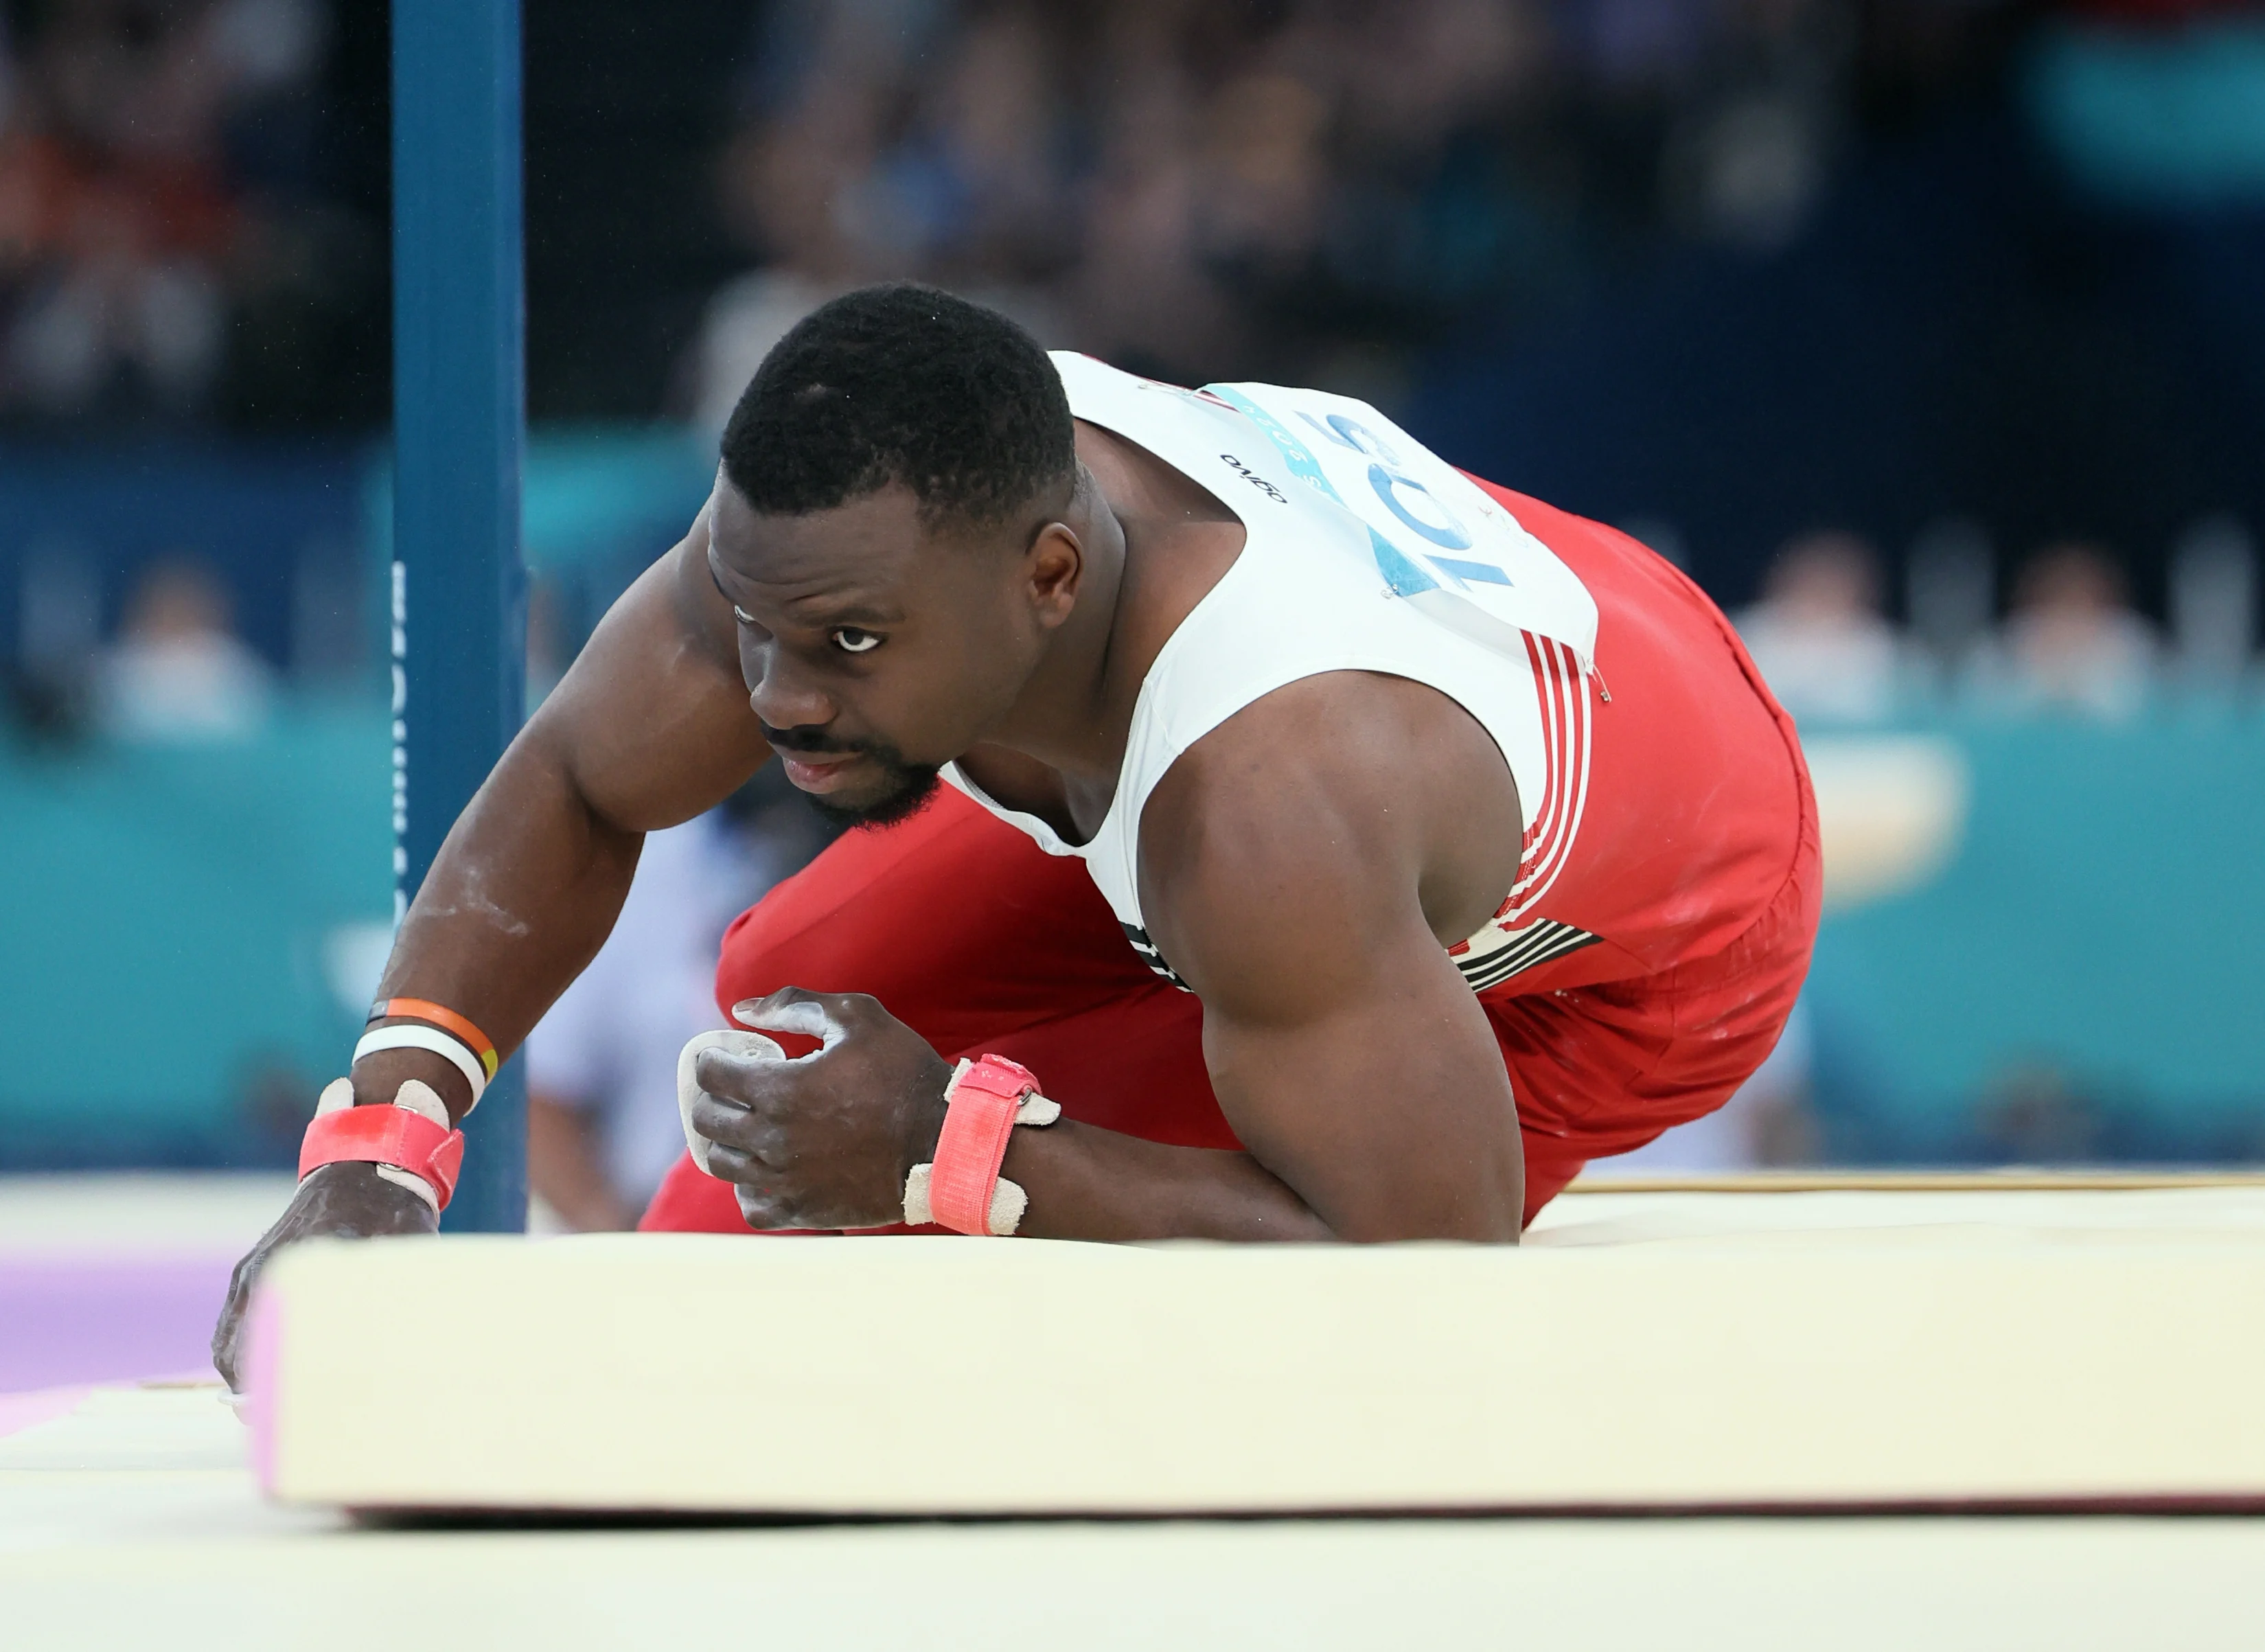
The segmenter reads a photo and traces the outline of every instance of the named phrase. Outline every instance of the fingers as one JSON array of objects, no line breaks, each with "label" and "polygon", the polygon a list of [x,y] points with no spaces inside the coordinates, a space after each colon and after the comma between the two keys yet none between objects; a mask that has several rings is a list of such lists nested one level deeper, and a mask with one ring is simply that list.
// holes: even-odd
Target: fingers
[{"label": "fingers", "polygon": [[[773,1115],[773,1107],[790,1103],[792,1079],[775,1044],[750,1031],[709,1034],[688,1045],[679,1068],[679,1101],[689,1153],[703,1172],[718,1179],[741,1183],[776,1171],[786,1161],[783,1131]],[[735,1041],[761,1047],[742,1052],[732,1047]]]},{"label": "fingers", "polygon": [[257,1248],[239,1261],[232,1271],[222,1313],[216,1321],[210,1345],[213,1364],[231,1392],[242,1392],[239,1370],[244,1329],[251,1289],[266,1258],[265,1248]]},{"label": "fingers", "polygon": [[239,1291],[233,1285],[221,1315],[215,1325],[210,1345],[212,1363],[231,1392],[241,1392],[237,1357],[243,1313],[242,1298]]},{"label": "fingers", "polygon": [[744,1190],[771,1178],[776,1174],[746,1150],[723,1144],[710,1143],[709,1150],[709,1173],[716,1178],[735,1183]]},{"label": "fingers", "polygon": [[676,1071],[676,1087],[681,1120],[688,1151],[696,1165],[706,1171],[708,1145],[693,1123],[692,1110],[704,1094],[698,1072],[699,1057],[710,1050],[719,1048],[747,1063],[782,1058],[777,1045],[760,1034],[744,1030],[715,1030],[695,1036],[680,1052]]},{"label": "fingers", "polygon": [[793,1229],[806,1226],[798,1217],[798,1204],[777,1183],[778,1171],[739,1148],[712,1144],[708,1150],[708,1174],[732,1183],[744,1219],[749,1227],[761,1231]]},{"label": "fingers", "polygon": [[733,1007],[732,1017],[746,1026],[768,1031],[785,1031],[819,1038],[821,1054],[846,1039],[852,1027],[878,1006],[876,1001],[864,994],[819,993],[789,986],[762,998],[743,1001]]},{"label": "fingers", "polygon": [[775,1056],[742,1057],[723,1047],[712,1046],[700,1051],[693,1059],[693,1074],[698,1092],[749,1107],[772,1097],[788,1064]]},{"label": "fingers", "polygon": [[790,1202],[776,1192],[739,1184],[735,1190],[743,1219],[751,1229],[761,1232],[790,1231],[804,1226]]},{"label": "fingers", "polygon": [[777,1168],[790,1161],[785,1130],[766,1111],[739,1106],[703,1095],[692,1108],[691,1122],[695,1131],[710,1145],[711,1165],[717,1148],[731,1148]]}]

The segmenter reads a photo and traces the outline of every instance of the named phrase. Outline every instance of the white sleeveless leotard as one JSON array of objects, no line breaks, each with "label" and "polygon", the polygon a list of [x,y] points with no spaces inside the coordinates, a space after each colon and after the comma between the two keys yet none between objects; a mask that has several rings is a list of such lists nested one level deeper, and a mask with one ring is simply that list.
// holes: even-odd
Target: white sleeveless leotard
[{"label": "white sleeveless leotard", "polygon": [[1488,731],[1509,762],[1525,819],[1518,880],[1493,921],[1451,952],[1475,991],[1595,939],[1570,926],[1526,919],[1574,846],[1584,795],[1598,605],[1574,573],[1481,489],[1365,403],[1322,392],[1257,384],[1216,385],[1194,392],[1134,377],[1082,355],[1054,353],[1074,416],[1118,434],[1192,477],[1240,516],[1248,535],[1239,557],[1167,640],[1139,691],[1117,791],[1091,841],[1070,846],[1040,819],[997,805],[952,764],[943,778],[1054,855],[1081,857],[1137,950],[1161,976],[1183,986],[1147,935],[1138,891],[1139,827],[1147,797],[1181,753],[1240,710],[1275,689],[1312,675],[1351,669],[1422,681],[1456,701]]}]

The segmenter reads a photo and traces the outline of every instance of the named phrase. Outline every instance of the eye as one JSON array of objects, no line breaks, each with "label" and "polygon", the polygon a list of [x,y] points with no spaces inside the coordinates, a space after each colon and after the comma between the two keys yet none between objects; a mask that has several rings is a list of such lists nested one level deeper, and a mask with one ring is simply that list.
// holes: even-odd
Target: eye
[{"label": "eye", "polygon": [[842,651],[852,654],[863,654],[878,646],[883,639],[871,632],[852,627],[836,628],[831,634],[831,639]]}]

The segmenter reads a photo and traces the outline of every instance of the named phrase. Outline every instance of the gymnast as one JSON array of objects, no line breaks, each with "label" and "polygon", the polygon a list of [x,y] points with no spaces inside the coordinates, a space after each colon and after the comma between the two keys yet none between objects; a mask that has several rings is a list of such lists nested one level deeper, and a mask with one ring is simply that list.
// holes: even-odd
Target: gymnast
[{"label": "gymnast", "polygon": [[1579,1168],[1719,1106],[1770,1052],[1806,973],[1821,892],[1815,809],[1793,731],[1716,608],[1681,572],[1626,535],[1457,471],[1361,402],[1259,383],[1178,389],[1040,347],[1004,317],[928,287],[900,284],[856,290],[814,312],[775,347],[729,421],[714,491],[688,534],[623,596],[458,819],[406,915],[350,1074],[324,1094],[291,1204],[237,1270],[214,1351],[233,1384],[246,1293],[266,1256],[297,1238],[432,1232],[481,1088],[606,938],[631,882],[644,834],[710,809],[769,760],[849,833],[736,921],[722,945],[716,999],[739,1031],[706,1035],[681,1068],[689,1146],[642,1220],[648,1231],[948,1231],[1099,1240],[1512,1241]]}]

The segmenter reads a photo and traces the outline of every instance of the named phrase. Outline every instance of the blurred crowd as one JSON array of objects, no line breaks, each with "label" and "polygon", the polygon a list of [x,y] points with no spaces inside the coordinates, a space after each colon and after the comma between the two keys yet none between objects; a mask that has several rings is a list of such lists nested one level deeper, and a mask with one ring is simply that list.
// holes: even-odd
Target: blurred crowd
[{"label": "blurred crowd", "polygon": [[1819,531],[1791,540],[1773,559],[1759,600],[1734,615],[1741,636],[1777,696],[1804,726],[1875,725],[1949,706],[2018,716],[2072,716],[2114,723],[2130,720],[2162,693],[2231,698],[2247,688],[2256,663],[2257,553],[2248,534],[2231,517],[2201,522],[2174,551],[2167,629],[2159,628],[2133,606],[2122,565],[2107,548],[2074,539],[2042,545],[2014,570],[2003,623],[1994,623],[1996,578],[1987,542],[1971,528],[1942,533],[1911,557],[1906,579],[1907,630],[1890,623],[1883,562],[1865,539],[1848,530]]},{"label": "blurred crowd", "polygon": [[688,403],[711,427],[783,325],[825,294],[875,277],[916,275],[991,298],[1048,339],[1178,381],[1271,377],[1393,399],[1410,358],[1482,310],[1493,326],[1546,310],[1664,231],[1767,250],[1788,242],[1817,200],[1861,104],[1948,93],[1993,48],[1995,6],[1945,0],[788,0],[770,9],[740,95],[746,115],[721,164],[722,209],[759,270],[717,295],[696,354]]},{"label": "blurred crowd", "polygon": [[[340,289],[370,286],[369,258],[382,259],[382,243],[323,198],[316,163],[314,84],[331,33],[327,0],[47,0],[0,11],[0,418],[47,425],[176,423],[208,415],[232,368],[247,394],[325,364],[308,358],[310,317],[340,302]],[[266,352],[295,358],[265,375],[259,357]]]}]

